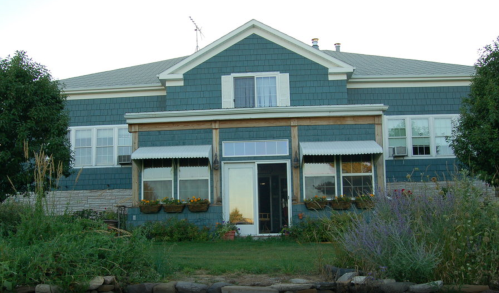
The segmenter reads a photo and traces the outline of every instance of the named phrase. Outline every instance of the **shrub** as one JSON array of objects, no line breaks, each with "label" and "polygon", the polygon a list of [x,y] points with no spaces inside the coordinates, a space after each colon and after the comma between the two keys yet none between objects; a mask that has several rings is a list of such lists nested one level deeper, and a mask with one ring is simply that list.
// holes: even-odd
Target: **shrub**
[{"label": "shrub", "polygon": [[437,186],[430,186],[421,194],[411,194],[399,192],[376,197],[376,204],[371,221],[355,219],[353,228],[340,235],[340,258],[342,265],[356,265],[365,270],[371,270],[380,274],[385,274],[398,280],[407,280],[415,282],[423,282],[441,279],[448,283],[486,283],[498,273],[499,251],[499,231],[498,206],[487,203],[487,199],[474,187],[473,182],[466,173],[455,175],[454,183],[447,185],[447,194]]},{"label": "shrub", "polygon": [[341,213],[333,211],[330,217],[320,217],[315,219],[307,217],[301,221],[286,229],[286,233],[289,233],[290,237],[302,242],[331,242],[335,240],[342,231],[346,231],[353,222],[353,219],[351,215],[347,213]]},{"label": "shrub", "polygon": [[204,241],[210,239],[210,229],[205,227],[201,229],[194,224],[184,219],[180,220],[176,218],[171,218],[164,222],[149,222],[139,229],[143,229],[145,233],[149,239],[153,239],[157,241],[171,241],[175,242],[182,241]]}]

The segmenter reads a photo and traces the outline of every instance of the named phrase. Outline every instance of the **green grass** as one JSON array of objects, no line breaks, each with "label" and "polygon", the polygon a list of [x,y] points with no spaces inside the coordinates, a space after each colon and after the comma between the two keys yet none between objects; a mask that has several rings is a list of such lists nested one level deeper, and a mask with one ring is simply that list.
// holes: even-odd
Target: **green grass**
[{"label": "green grass", "polygon": [[171,274],[178,272],[189,274],[199,270],[215,275],[233,273],[264,274],[315,274],[319,273],[324,264],[331,264],[333,259],[333,245],[316,243],[299,243],[292,241],[284,241],[280,239],[258,240],[238,239],[234,241],[159,243],[154,244],[155,253],[157,258],[167,258],[169,268],[166,274]]}]

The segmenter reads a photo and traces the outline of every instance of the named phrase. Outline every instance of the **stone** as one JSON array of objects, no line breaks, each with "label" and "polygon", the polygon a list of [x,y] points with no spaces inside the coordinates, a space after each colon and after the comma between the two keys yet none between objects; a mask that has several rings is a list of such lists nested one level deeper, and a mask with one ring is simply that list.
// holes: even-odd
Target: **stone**
[{"label": "stone", "polygon": [[349,272],[344,274],[336,280],[336,283],[344,285],[346,285],[350,283],[353,277],[357,276],[358,274],[357,272],[353,271],[354,272]]},{"label": "stone", "polygon": [[296,278],[297,279],[292,279],[291,278],[290,283],[297,284],[310,284],[311,282],[309,280]]},{"label": "stone", "polygon": [[[22,286],[17,288],[16,289],[16,293],[34,293],[35,291],[35,287],[33,286]],[[1,286],[0,289],[1,291]]]},{"label": "stone", "polygon": [[315,283],[316,290],[335,290],[337,286],[338,285],[334,282],[319,282]]},{"label": "stone", "polygon": [[365,284],[367,281],[366,282],[367,276],[356,276],[352,278],[351,282],[354,284]]},{"label": "stone", "polygon": [[350,269],[340,268],[333,266],[329,265],[325,265],[324,267],[325,271],[330,273],[334,281],[335,280],[336,280],[343,275],[347,273],[354,272],[355,272],[355,269]]},{"label": "stone", "polygon": [[175,281],[171,281],[173,282],[163,283],[157,284],[153,289],[152,293],[176,293],[176,286],[177,282]]},{"label": "stone", "polygon": [[409,282],[389,282],[391,283],[386,283],[381,285],[380,288],[383,292],[388,293],[398,293],[408,291],[410,286],[413,285],[415,285],[415,283]]},{"label": "stone", "polygon": [[143,284],[128,285],[126,288],[126,292],[131,293],[152,293],[153,288],[159,283],[141,283]]},{"label": "stone", "polygon": [[46,284],[38,284],[35,288],[35,292],[38,293],[59,293],[63,291],[59,288],[59,287]]},{"label": "stone", "polygon": [[270,292],[275,293],[279,292],[279,291],[273,288],[267,287],[251,286],[253,287],[245,286],[226,286],[222,288],[222,293],[247,293],[266,292]]},{"label": "stone", "polygon": [[89,281],[89,285],[87,289],[88,290],[94,290],[98,288],[102,285],[104,284],[104,278],[101,276],[96,276],[91,280]]},{"label": "stone", "polygon": [[113,284],[115,284],[116,280],[114,276],[106,276],[102,277],[104,278],[104,284],[108,285]]},{"label": "stone", "polygon": [[274,284],[269,287],[279,290],[277,291],[298,291],[303,290],[310,289],[314,286],[311,284]]},{"label": "stone", "polygon": [[176,287],[176,288],[179,293],[205,293],[207,292],[208,286],[204,284],[201,284],[189,282],[177,282]]},{"label": "stone", "polygon": [[208,288],[207,293],[220,293],[222,292],[222,288],[226,286],[230,286],[234,285],[229,283],[223,282],[218,282],[213,284]]},{"label": "stone", "polygon": [[[306,290],[301,290],[295,292],[297,293],[315,293],[318,291],[315,289],[304,289]],[[291,291],[291,293],[294,293],[294,291]]]},{"label": "stone", "polygon": [[105,285],[101,285],[98,289],[97,287],[97,291],[102,292],[107,292],[111,291],[115,289],[115,286],[113,285],[109,285],[103,284]]},{"label": "stone", "polygon": [[445,285],[442,287],[443,291],[450,292],[457,292],[476,293],[480,293],[484,291],[489,290],[489,286],[485,285]]},{"label": "stone", "polygon": [[426,293],[435,292],[441,289],[443,285],[443,281],[439,280],[440,281],[436,281],[422,284],[413,285],[409,287],[409,291],[411,292],[418,293]]}]

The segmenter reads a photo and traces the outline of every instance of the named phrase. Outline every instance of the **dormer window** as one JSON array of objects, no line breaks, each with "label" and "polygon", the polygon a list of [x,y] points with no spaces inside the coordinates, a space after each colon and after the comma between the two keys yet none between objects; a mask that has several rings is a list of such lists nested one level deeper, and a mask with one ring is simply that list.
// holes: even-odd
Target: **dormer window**
[{"label": "dormer window", "polygon": [[222,108],[246,108],[265,107],[290,106],[289,97],[289,74],[281,74],[276,72],[266,73],[252,73],[234,74],[227,76],[222,76]]}]

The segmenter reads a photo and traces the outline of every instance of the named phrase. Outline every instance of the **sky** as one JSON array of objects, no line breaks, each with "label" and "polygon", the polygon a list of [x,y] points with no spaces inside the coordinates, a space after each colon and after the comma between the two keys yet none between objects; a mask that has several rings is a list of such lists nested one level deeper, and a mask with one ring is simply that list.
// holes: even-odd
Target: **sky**
[{"label": "sky", "polygon": [[255,19],[300,41],[311,45],[311,38],[319,38],[320,49],[335,50],[334,43],[341,43],[341,52],[357,53],[467,65],[473,65],[478,58],[480,49],[496,40],[499,35],[499,22],[496,15],[499,10],[499,0],[417,0],[331,0],[314,1],[277,0],[229,1],[216,0],[206,1],[184,0],[180,1],[158,0],[0,0],[0,58],[5,58],[19,50],[26,51],[29,57],[48,68],[55,79],[62,79],[190,55],[196,51],[196,30],[192,18],[204,35],[198,39],[199,48],[203,48],[251,20]]}]

